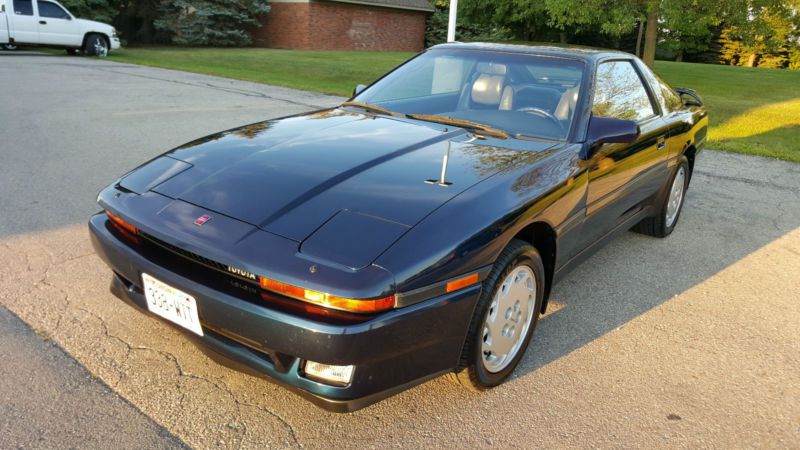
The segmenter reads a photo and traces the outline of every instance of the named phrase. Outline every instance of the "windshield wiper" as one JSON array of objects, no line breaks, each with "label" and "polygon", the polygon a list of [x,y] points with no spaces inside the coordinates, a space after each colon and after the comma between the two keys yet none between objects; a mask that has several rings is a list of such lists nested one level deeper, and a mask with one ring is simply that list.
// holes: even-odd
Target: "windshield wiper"
[{"label": "windshield wiper", "polygon": [[514,135],[515,138],[520,140],[533,141],[539,142],[540,141],[552,142],[556,142],[560,140],[556,138],[541,137],[539,136],[533,136],[519,133]]},{"label": "windshield wiper", "polygon": [[341,106],[353,106],[362,108],[369,111],[392,116],[395,117],[405,117],[405,115],[400,113],[395,112],[380,106],[358,101],[348,101],[341,104]]},{"label": "windshield wiper", "polygon": [[438,123],[452,125],[459,127],[466,128],[477,132],[476,134],[488,135],[505,139],[511,137],[508,133],[502,130],[491,127],[487,125],[472,121],[445,116],[422,114],[408,114],[407,117],[414,119]]}]

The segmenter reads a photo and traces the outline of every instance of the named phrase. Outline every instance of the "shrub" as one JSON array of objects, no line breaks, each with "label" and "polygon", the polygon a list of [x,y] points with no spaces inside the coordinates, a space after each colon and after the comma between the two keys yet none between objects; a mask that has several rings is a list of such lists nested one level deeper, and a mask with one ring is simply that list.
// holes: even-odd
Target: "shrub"
[{"label": "shrub", "polygon": [[203,0],[199,1],[183,0],[173,0],[164,2],[159,9],[163,16],[155,21],[156,28],[172,34],[172,42],[179,45],[202,46],[239,46],[250,45],[252,41],[249,31],[261,26],[259,16],[268,13],[270,8],[266,0]]}]

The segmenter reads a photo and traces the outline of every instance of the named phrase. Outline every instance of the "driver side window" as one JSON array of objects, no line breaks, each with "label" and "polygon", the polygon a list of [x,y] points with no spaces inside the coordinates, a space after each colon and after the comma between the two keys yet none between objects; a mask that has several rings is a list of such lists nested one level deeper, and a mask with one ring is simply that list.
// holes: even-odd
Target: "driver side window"
[{"label": "driver side window", "polygon": [[596,116],[601,117],[631,120],[638,122],[656,115],[656,111],[638,73],[629,61],[609,61],[601,64],[597,70],[596,86],[592,112]]},{"label": "driver side window", "polygon": [[39,16],[44,18],[65,19],[70,19],[69,14],[62,8],[56,4],[51,2],[45,1],[38,1],[37,3],[39,12]]}]

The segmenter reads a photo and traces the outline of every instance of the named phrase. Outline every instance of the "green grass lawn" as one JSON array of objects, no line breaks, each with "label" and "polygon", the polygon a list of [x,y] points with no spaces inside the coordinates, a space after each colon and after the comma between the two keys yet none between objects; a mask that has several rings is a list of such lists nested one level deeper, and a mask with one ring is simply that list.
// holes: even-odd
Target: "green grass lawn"
[{"label": "green grass lawn", "polygon": [[[710,114],[709,148],[740,153],[773,157],[800,162],[800,72],[795,71],[665,62],[658,61],[655,70],[673,86],[693,88],[703,97]],[[241,49],[204,49],[163,47],[159,48],[129,48],[112,53],[109,58],[116,61],[168,68],[338,95],[348,96],[357,83],[367,84],[413,55],[409,53],[385,52],[332,52],[298,51],[251,48]]]},{"label": "green grass lawn", "polygon": [[337,95],[349,96],[356,84],[367,84],[413,55],[413,53],[390,52],[300,51],[252,48],[229,49],[189,48],[158,47],[154,48],[128,48],[109,54],[109,60],[168,68],[294,88]]},{"label": "green grass lawn", "polygon": [[765,156],[800,162],[800,71],[667,62],[657,61],[654,69],[672,85],[696,89],[703,99],[710,114],[709,148],[747,154]]}]

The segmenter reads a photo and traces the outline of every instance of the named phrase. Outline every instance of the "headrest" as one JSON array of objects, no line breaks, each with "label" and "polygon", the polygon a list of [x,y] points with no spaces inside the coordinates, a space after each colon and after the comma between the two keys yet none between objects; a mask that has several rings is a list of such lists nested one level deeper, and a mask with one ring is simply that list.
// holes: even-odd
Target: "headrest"
[{"label": "headrest", "polygon": [[471,97],[472,101],[479,104],[488,105],[499,105],[503,90],[505,77],[501,75],[495,75],[481,74],[473,84],[472,88]]},{"label": "headrest", "polygon": [[579,85],[566,90],[563,94],[557,106],[554,114],[558,119],[565,120],[569,119],[576,107],[579,90]]},{"label": "headrest", "polygon": [[481,74],[498,75],[507,75],[507,66],[503,64],[487,62],[479,62],[476,67],[476,71]]}]

